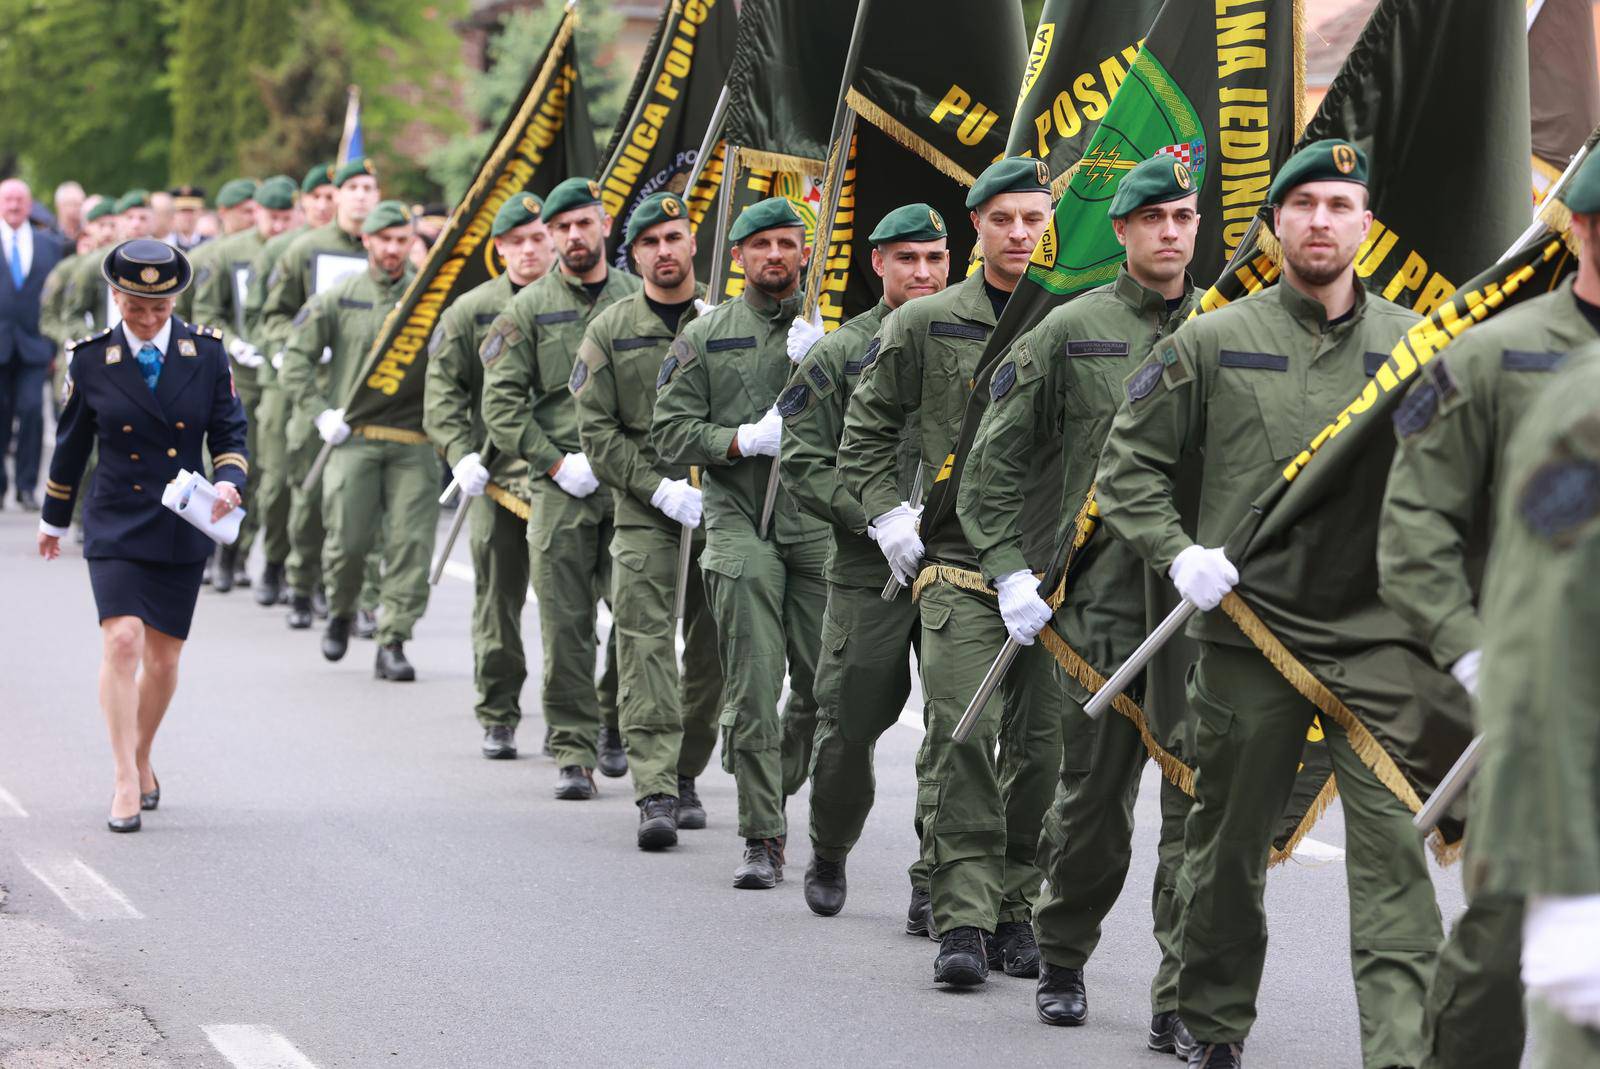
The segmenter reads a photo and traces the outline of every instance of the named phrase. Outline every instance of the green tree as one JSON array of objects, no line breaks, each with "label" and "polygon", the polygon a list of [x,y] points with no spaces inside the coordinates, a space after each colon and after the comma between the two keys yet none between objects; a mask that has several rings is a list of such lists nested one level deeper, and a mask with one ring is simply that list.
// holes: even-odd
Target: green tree
[{"label": "green tree", "polygon": [[196,183],[213,192],[221,182],[233,176],[237,166],[235,111],[238,99],[227,82],[219,84],[217,77],[218,58],[240,54],[239,41],[245,6],[244,0],[180,0],[166,80],[170,93],[173,123],[169,170],[175,181]]},{"label": "green tree", "polygon": [[[539,61],[565,10],[560,0],[545,0],[538,6],[518,11],[505,18],[489,46],[489,70],[473,75],[467,83],[467,104],[478,123],[478,132],[455,138],[428,157],[427,173],[444,191],[446,202],[455,203],[465,193],[502,119],[516,103],[533,65]],[[625,102],[634,71],[618,58],[611,44],[619,35],[624,17],[612,7],[593,3],[582,6],[577,35],[581,79],[597,136],[597,152],[603,151]]]}]

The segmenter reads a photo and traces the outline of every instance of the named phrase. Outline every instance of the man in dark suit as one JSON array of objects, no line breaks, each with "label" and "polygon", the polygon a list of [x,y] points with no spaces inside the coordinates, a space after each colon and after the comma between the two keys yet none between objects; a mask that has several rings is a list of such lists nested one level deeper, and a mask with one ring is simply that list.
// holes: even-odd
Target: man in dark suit
[{"label": "man in dark suit", "polygon": [[28,221],[33,204],[29,187],[19,179],[11,178],[0,183],[0,508],[8,482],[3,463],[15,425],[17,436],[15,459],[15,500],[26,511],[38,510],[36,492],[42,451],[44,389],[57,346],[42,334],[40,326],[40,300],[45,278],[64,253],[55,236]]}]

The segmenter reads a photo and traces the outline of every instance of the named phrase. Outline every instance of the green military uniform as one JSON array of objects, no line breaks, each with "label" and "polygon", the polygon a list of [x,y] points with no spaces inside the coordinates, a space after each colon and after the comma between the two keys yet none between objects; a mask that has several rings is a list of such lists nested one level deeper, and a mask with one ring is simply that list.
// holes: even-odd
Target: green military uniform
[{"label": "green military uniform", "polygon": [[[724,677],[720,724],[724,769],[736,777],[740,835],[747,840],[776,840],[786,835],[785,798],[803,783],[805,769],[799,757],[816,724],[815,676],[826,589],[824,575],[828,525],[801,513],[790,491],[780,488],[766,540],[757,533],[773,458],[727,456],[740,424],[758,422],[775,403],[791,368],[785,351],[787,331],[799,308],[799,295],[776,301],[750,285],[741,297],[722,304],[684,329],[660,369],[651,436],[664,463],[702,467],[706,544],[699,561],[717,622]],[[786,710],[779,716],[778,701],[786,665],[791,689]]]},{"label": "green military uniform", "polygon": [[[69,280],[84,259],[97,259],[95,252],[87,254],[71,254],[58,261],[46,278],[40,295],[40,331],[56,342],[59,351],[60,347],[84,334],[81,322],[74,324],[67,319],[65,313],[65,297],[70,287]],[[59,402],[68,361],[59,358],[54,361],[52,394]]]},{"label": "green military uniform", "polygon": [[[1164,342],[1130,378],[1102,458],[1097,494],[1104,523],[1159,572],[1166,573],[1179,552],[1192,544],[1219,546],[1246,515],[1252,500],[1354,395],[1418,316],[1357,287],[1351,313],[1329,323],[1324,306],[1285,281],[1190,322]],[[1251,1027],[1266,945],[1266,921],[1262,903],[1268,849],[1293,786],[1299,758],[1316,709],[1292,688],[1222,612],[1196,614],[1188,628],[1201,647],[1188,692],[1196,721],[1196,804],[1188,819],[1179,894],[1184,899],[1177,1011],[1201,1044],[1242,1042]],[[1352,954],[1366,1066],[1416,1065],[1421,1057],[1422,1004],[1442,933],[1422,847],[1407,809],[1357,756],[1341,728],[1322,722],[1350,831],[1346,856]],[[1195,539],[1180,526],[1174,474],[1182,458],[1199,452],[1204,459]]]},{"label": "green military uniform", "polygon": [[69,275],[64,276],[59,316],[63,331],[74,338],[103,329],[111,324],[108,313],[111,307],[110,288],[101,275],[101,264],[104,258],[104,249],[78,259]]},{"label": "green military uniform", "polygon": [[[1496,504],[1496,532],[1485,580],[1481,619],[1484,651],[1477,706],[1484,737],[1482,766],[1472,790],[1467,881],[1477,895],[1522,901],[1535,896],[1600,896],[1600,664],[1594,656],[1594,636],[1600,632],[1600,601],[1591,594],[1600,558],[1600,350],[1591,345],[1554,376],[1527,413],[1503,454],[1503,489]],[[1576,1025],[1533,993],[1529,1029],[1535,1069],[1600,1066],[1600,1030]],[[1592,930],[1573,937],[1593,940]]]},{"label": "green military uniform", "polygon": [[[529,496],[526,462],[500,451],[489,459],[491,485],[497,489],[463,504],[470,510],[470,552],[475,576],[472,636],[477,719],[486,729],[497,724],[515,728],[521,720],[520,695],[527,674],[520,620],[530,579],[526,509]],[[443,313],[430,341],[423,426],[452,468],[466,455],[482,452],[488,439],[481,412],[484,372],[478,352],[492,325],[518,291],[506,273],[463,294]]]},{"label": "green military uniform", "polygon": [[[572,379],[581,445],[597,476],[614,498],[615,528],[610,550],[614,562],[612,600],[619,677],[618,718],[638,801],[657,794],[677,797],[679,778],[693,779],[703,772],[715,747],[722,674],[718,659],[716,630],[700,576],[690,569],[685,606],[683,671],[678,670],[674,608],[681,527],[650,503],[662,479],[686,479],[687,465],[663,463],[649,437],[655,402],[655,381],[676,332],[650,306],[641,288],[596,315],[585,331]],[[680,330],[696,318],[692,305],[676,326]],[[696,529],[694,542],[703,547],[705,537]]]},{"label": "green military uniform", "polygon": [[[263,316],[268,292],[268,282],[286,251],[297,238],[311,228],[303,224],[267,240],[252,262],[245,314],[246,332],[265,359],[257,374],[262,394],[257,406],[257,438],[262,451],[256,455],[262,467],[253,499],[267,566],[284,566],[290,556],[289,519],[291,497],[290,452],[290,406],[285,391],[281,388],[278,371],[287,337],[282,331],[269,329]],[[311,461],[297,468],[302,478]]]},{"label": "green military uniform", "polygon": [[[352,428],[351,438],[331,451],[321,482],[320,512],[327,528],[321,556],[332,619],[355,616],[369,559],[381,532],[383,537],[378,640],[381,646],[408,640],[429,599],[427,576],[434,546],[439,466],[422,428],[420,409],[392,426],[363,425]],[[300,417],[309,423],[352,393],[385,317],[394,309],[411,281],[409,263],[395,280],[370,268],[346,277],[325,292],[311,298],[294,320],[280,377]],[[324,377],[318,360],[325,347],[333,352]]]},{"label": "green military uniform", "polygon": [[559,766],[594,768],[600,728],[617,722],[614,642],[607,651],[607,670],[598,691],[593,676],[596,657],[596,604],[602,598],[609,600],[613,515],[610,495],[598,492],[581,499],[571,496],[547,474],[566,454],[581,452],[575,407],[569,388],[583,332],[596,314],[640,288],[634,276],[610,269],[597,295],[559,268],[520,291],[493,324],[480,350],[484,371],[482,413],[491,442],[501,451],[527,462],[532,507],[527,531],[534,591],[538,599],[543,658],[542,708],[550,734],[549,750]]},{"label": "green military uniform", "polygon": [[[1380,591],[1386,601],[1427,642],[1438,665],[1447,670],[1464,655],[1482,648],[1484,628],[1476,608],[1477,576],[1487,543],[1495,503],[1503,497],[1506,451],[1524,413],[1549,383],[1550,373],[1571,351],[1600,338],[1600,307],[1580,305],[1569,279],[1558,291],[1529,300],[1464,333],[1421,374],[1395,417],[1400,439],[1387,486],[1378,545]],[[1520,899],[1477,894],[1468,888],[1472,900],[1445,945],[1428,1003],[1429,1064],[1444,1067],[1515,1065],[1523,1046],[1522,996],[1518,971],[1523,911]]]},{"label": "green military uniform", "polygon": [[[1103,443],[1123,396],[1122,383],[1158,343],[1186,320],[1197,303],[1191,282],[1180,299],[1170,302],[1138,282],[1124,265],[1115,281],[1050,312],[1040,325],[1019,339],[991,377],[991,397],[962,477],[958,514],[988,581],[1029,567],[1022,551],[1024,492],[1030,470],[1040,457],[1059,451],[1063,468],[1062,516],[1070,524],[1092,484]],[[1130,863],[1134,805],[1147,753],[1137,726],[1117,713],[1094,724],[1080,710],[1090,693],[1075,679],[1063,675],[1067,696],[1061,769],[1053,806],[1040,835],[1038,861],[1047,882],[1043,900],[1034,911],[1034,928],[1045,963],[1081,970],[1097,945],[1101,923],[1120,893]],[[1133,549],[1102,534],[1101,556],[1070,585],[1054,623],[1069,646],[1105,672],[1120,664],[1146,635],[1145,587],[1149,570]],[[1151,989],[1153,1015],[1176,1009],[1178,980],[1176,884],[1190,800],[1165,778],[1161,785],[1161,826],[1151,907],[1162,958]],[[1182,717],[1158,728],[1168,752],[1184,753]]]},{"label": "green military uniform", "polygon": [[[917,759],[918,804],[936,930],[944,933],[970,926],[992,934],[1000,923],[1027,925],[1041,881],[1035,859],[1041,818],[1049,806],[1060,758],[1061,696],[1053,659],[1040,645],[1023,649],[1002,685],[1000,710],[991,702],[966,743],[956,743],[950,736],[991,662],[1009,637],[990,595],[950,581],[938,566],[969,572],[977,566],[976,555],[954,524],[926,544],[925,563],[936,568],[920,597],[921,646],[919,658],[927,731]],[[956,442],[974,374],[997,317],[983,272],[977,272],[955,286],[909,303],[886,318],[877,337],[878,357],[864,372],[848,406],[839,466],[846,488],[860,500],[869,521],[894,509],[905,497],[899,478],[899,442],[908,431],[921,439],[920,460],[928,473],[939,473]]]},{"label": "green military uniform", "polygon": [[[817,725],[811,762],[810,833],[814,857],[843,862],[858,840],[875,797],[873,756],[876,740],[896,722],[910,695],[910,652],[920,644],[916,604],[906,592],[887,602],[880,595],[891,574],[882,554],[866,535],[868,518],[838,477],[837,460],[847,404],[865,368],[877,357],[871,341],[891,309],[882,301],[814,344],[801,363],[789,389],[804,385],[803,402],[786,416],[782,445],[783,482],[806,512],[830,524],[831,541],[824,572],[828,584],[816,673]],[[896,484],[910,492],[918,462],[916,442],[908,435],[900,450]],[[929,876],[920,854],[909,870],[913,887],[926,890]]]}]

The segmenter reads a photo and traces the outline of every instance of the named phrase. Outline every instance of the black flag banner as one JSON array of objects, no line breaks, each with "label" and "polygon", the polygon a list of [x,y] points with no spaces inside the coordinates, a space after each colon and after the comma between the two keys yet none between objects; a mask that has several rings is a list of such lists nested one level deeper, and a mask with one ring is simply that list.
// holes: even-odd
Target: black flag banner
[{"label": "black flag banner", "polygon": [[577,19],[571,4],[525,87],[500,128],[469,189],[454,211],[425,262],[394,311],[386,317],[364,372],[345,404],[346,421],[353,426],[393,422],[392,413],[420,408],[423,399],[428,341],[441,314],[457,296],[499,274],[503,267],[488,236],[494,217],[506,200],[525,191],[542,195],[571,174],[593,174],[596,168],[595,136],[581,87],[574,38]]},{"label": "black flag banner", "polygon": [[[732,62],[737,26],[734,0],[670,0],[663,11],[606,154],[606,163],[598,178],[605,210],[615,221],[613,235],[623,235],[632,212],[645,197],[667,190],[685,197],[692,226],[697,230],[714,205],[724,169],[722,142],[718,142],[693,191],[684,188],[698,163],[698,152]],[[702,278],[710,266],[711,241],[703,241],[696,270]],[[629,269],[627,248],[619,243],[612,256],[615,267]]]},{"label": "black flag banner", "polygon": [[1061,190],[1072,167],[1078,162],[1125,78],[1162,4],[1161,0],[1120,0],[1114,4],[1098,0],[1046,0],[1037,26],[1018,97],[1005,152],[1009,156],[1029,156],[1046,161]]}]

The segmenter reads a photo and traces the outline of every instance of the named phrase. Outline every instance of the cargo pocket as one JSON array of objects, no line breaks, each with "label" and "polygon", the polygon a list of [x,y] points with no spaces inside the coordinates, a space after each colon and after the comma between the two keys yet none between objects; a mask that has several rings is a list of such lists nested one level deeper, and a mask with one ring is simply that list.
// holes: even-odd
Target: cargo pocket
[{"label": "cargo pocket", "polygon": [[[627,597],[617,598],[613,593],[612,602],[613,615],[618,627],[637,632],[664,630],[653,626],[660,622],[650,618],[655,615],[648,611],[651,599],[647,597]],[[615,564],[621,569],[621,574],[614,576],[614,590],[620,590],[629,584],[641,583],[649,565],[649,555],[641,550],[619,547],[614,540],[611,547],[611,556]]]},{"label": "cargo pocket", "polygon": [[725,704],[718,719],[722,769],[729,774],[736,774],[737,769],[735,739],[738,717],[737,707]]},{"label": "cargo pocket", "polygon": [[925,836],[937,833],[937,817],[942,790],[942,783],[937,780],[927,780],[919,778],[917,784],[916,816],[918,825],[924,830]]},{"label": "cargo pocket", "polygon": [[745,563],[744,555],[708,545],[701,553],[699,560],[718,631],[726,651],[728,647],[727,640],[743,634],[748,625],[742,626],[734,604],[732,589],[742,575]]}]

